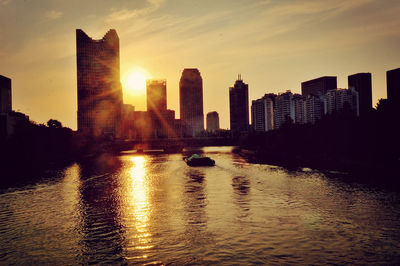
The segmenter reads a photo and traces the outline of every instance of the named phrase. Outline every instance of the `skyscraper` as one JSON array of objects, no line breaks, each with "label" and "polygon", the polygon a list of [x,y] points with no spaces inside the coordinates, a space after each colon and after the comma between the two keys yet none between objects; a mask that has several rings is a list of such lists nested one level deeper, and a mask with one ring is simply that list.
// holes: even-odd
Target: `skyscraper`
[{"label": "skyscraper", "polygon": [[0,75],[0,115],[1,113],[5,114],[11,112],[12,107],[11,92],[11,79],[8,78],[4,76]]},{"label": "skyscraper", "polygon": [[159,113],[163,112],[167,110],[167,105],[166,84],[166,80],[147,80],[146,84],[147,104],[147,111],[151,113]]},{"label": "skyscraper", "polygon": [[248,88],[248,84],[245,84],[239,75],[233,87],[229,88],[230,115],[230,127],[232,132],[247,132],[249,127],[249,117]]},{"label": "skyscraper", "polygon": [[319,78],[307,81],[301,83],[302,91],[302,95],[305,97],[310,96],[308,95],[320,96],[324,95],[328,90],[335,89],[337,88],[337,77],[333,76],[325,76]]},{"label": "skyscraper", "polygon": [[204,124],[203,101],[203,93],[202,78],[200,73],[198,69],[194,68],[187,68],[183,70],[179,85],[180,101],[180,117],[182,121],[187,127],[189,132],[186,132],[191,136],[193,136],[200,132],[204,130]]},{"label": "skyscraper", "polygon": [[206,119],[207,131],[210,132],[214,132],[219,130],[219,116],[217,112],[215,111],[207,113]]},{"label": "skyscraper", "polygon": [[101,40],[93,40],[84,32],[80,29],[76,29],[76,36],[77,60],[77,79],[78,101],[78,132],[92,136],[97,136],[104,135],[116,137],[120,136],[122,101],[122,89],[120,81],[119,39],[116,31],[112,29],[107,32]]},{"label": "skyscraper", "polygon": [[360,116],[363,116],[369,113],[372,109],[372,88],[371,73],[357,73],[359,74],[355,74],[348,76],[348,87],[349,89],[353,88],[357,93],[358,91],[359,103],[359,110]]},{"label": "skyscraper", "polygon": [[387,95],[388,101],[397,111],[398,109],[397,113],[399,113],[400,107],[399,109],[400,103],[400,68],[390,70],[386,72],[387,76]]}]

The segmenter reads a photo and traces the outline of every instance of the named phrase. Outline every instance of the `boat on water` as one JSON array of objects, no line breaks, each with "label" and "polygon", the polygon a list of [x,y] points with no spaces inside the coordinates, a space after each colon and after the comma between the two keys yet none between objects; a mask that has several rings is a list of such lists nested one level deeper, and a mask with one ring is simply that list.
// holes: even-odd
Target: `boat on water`
[{"label": "boat on water", "polygon": [[215,161],[212,159],[208,157],[197,155],[199,154],[194,154],[190,156],[182,159],[190,166],[213,166],[215,165]]}]

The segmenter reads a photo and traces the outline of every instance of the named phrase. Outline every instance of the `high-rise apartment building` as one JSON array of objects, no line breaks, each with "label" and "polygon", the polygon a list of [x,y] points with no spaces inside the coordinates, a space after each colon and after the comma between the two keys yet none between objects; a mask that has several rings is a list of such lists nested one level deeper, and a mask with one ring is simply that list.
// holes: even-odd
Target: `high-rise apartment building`
[{"label": "high-rise apartment building", "polygon": [[312,95],[307,96],[305,102],[305,108],[306,112],[305,113],[305,123],[309,123],[314,124],[316,121],[321,119],[323,114],[323,102],[319,96],[315,96],[311,94]]},{"label": "high-rise apartment building", "polygon": [[219,116],[217,112],[215,111],[207,113],[206,120],[206,127],[208,132],[215,132],[219,130]]},{"label": "high-rise apartment building", "polygon": [[387,95],[388,101],[395,109],[393,110],[397,110],[397,114],[400,113],[400,107],[399,109],[400,103],[400,68],[390,70],[386,72],[387,80]]},{"label": "high-rise apartment building", "polygon": [[235,82],[234,86],[229,88],[230,115],[230,128],[232,132],[247,132],[249,128],[249,113],[248,84],[244,83],[239,74],[238,80]]},{"label": "high-rise apartment building", "polygon": [[301,83],[302,93],[303,96],[306,97],[310,95],[319,96],[320,96],[324,95],[327,91],[338,88],[337,87],[337,77],[333,76],[326,76],[307,81]]},{"label": "high-rise apartment building", "polygon": [[98,136],[105,135],[115,137],[119,137],[121,124],[122,96],[122,89],[120,81],[119,39],[115,30],[109,30],[101,40],[94,40],[87,35],[83,30],[77,28],[76,33],[77,65],[78,118],[78,131],[89,136]]},{"label": "high-rise apartment building", "polygon": [[293,94],[292,103],[293,101],[294,111],[294,118],[293,122],[297,124],[305,124],[306,122],[306,112],[305,101],[305,97],[299,94]]},{"label": "high-rise apartment building", "polygon": [[204,130],[204,123],[203,100],[203,93],[202,78],[200,73],[198,69],[194,68],[187,68],[183,70],[179,85],[180,101],[180,117],[182,122],[186,127],[188,131],[188,136],[193,136]]},{"label": "high-rise apartment building", "polygon": [[261,99],[254,100],[252,101],[251,108],[251,124],[254,131],[259,132],[264,132],[265,130],[265,113],[264,98],[259,98]]},{"label": "high-rise apartment building", "polygon": [[4,76],[0,75],[0,115],[1,113],[5,114],[11,112],[12,108],[11,89],[11,79]]},{"label": "high-rise apartment building", "polygon": [[359,116],[360,112],[359,111],[359,95],[357,91],[353,88],[349,88],[351,89],[340,89],[336,90],[336,108],[335,108],[337,112],[349,112],[355,116]]},{"label": "high-rise apartment building", "polygon": [[295,119],[295,110],[293,102],[293,95],[291,91],[287,91],[284,93],[278,94],[275,100],[274,111],[274,128],[277,129],[281,127],[288,119],[291,119],[293,123]]},{"label": "high-rise apartment building", "polygon": [[274,129],[274,106],[276,95],[271,93],[269,94],[265,94],[262,98],[252,101],[251,112],[251,118],[253,130],[260,132],[264,132],[269,131]]},{"label": "high-rise apartment building", "polygon": [[349,89],[353,89],[358,93],[359,101],[359,110],[360,116],[363,116],[371,112],[372,108],[372,84],[371,73],[359,73],[348,76],[348,87]]}]

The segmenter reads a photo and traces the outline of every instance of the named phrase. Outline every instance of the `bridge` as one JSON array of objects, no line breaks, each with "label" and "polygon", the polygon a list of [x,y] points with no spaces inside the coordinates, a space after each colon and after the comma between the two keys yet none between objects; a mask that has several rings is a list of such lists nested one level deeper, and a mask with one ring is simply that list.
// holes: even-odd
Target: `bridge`
[{"label": "bridge", "polygon": [[113,150],[116,152],[131,150],[163,150],[166,152],[181,152],[185,148],[193,147],[214,146],[232,146],[237,145],[237,141],[231,138],[219,137],[212,137],[210,138],[193,138],[171,139],[158,139],[136,140],[118,140],[113,143]]}]

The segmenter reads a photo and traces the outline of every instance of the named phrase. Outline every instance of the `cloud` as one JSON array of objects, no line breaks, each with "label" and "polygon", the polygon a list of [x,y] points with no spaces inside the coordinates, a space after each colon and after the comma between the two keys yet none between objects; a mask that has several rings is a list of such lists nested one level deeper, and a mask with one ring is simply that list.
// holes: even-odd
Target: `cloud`
[{"label": "cloud", "polygon": [[45,18],[49,20],[54,20],[59,18],[64,14],[60,11],[52,10],[45,12]]},{"label": "cloud", "polygon": [[12,1],[10,0],[0,0],[0,6],[4,6],[10,3]]},{"label": "cloud", "polygon": [[107,16],[106,21],[106,22],[110,23],[111,22],[118,22],[128,20],[137,16],[144,15],[148,14],[158,9],[165,1],[166,0],[147,0],[148,4],[146,7],[139,9],[128,9],[126,8],[119,10],[112,9],[113,12]]}]

